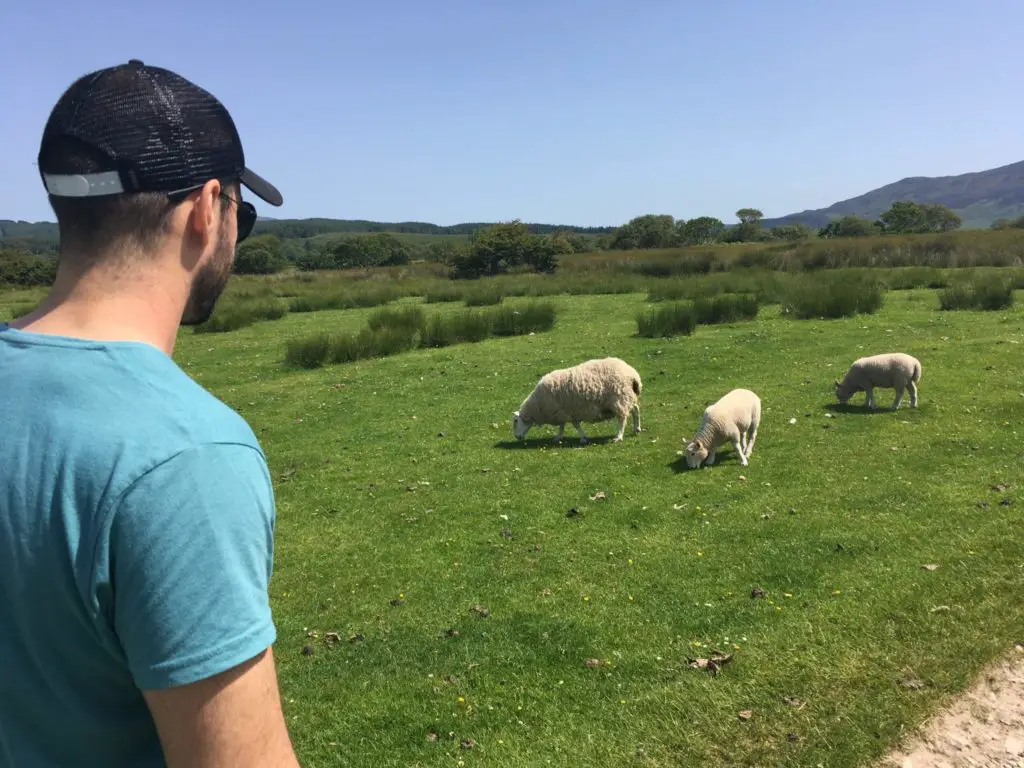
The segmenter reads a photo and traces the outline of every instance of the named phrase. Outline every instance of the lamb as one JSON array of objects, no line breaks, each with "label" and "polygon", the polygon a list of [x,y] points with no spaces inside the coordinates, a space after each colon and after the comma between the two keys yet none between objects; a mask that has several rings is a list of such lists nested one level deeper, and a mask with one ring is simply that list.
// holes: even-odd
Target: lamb
[{"label": "lamb", "polygon": [[513,414],[513,424],[515,439],[522,440],[534,425],[556,425],[560,428],[554,442],[559,443],[562,439],[566,423],[571,423],[579,433],[581,445],[589,441],[580,422],[598,422],[616,418],[619,425],[613,442],[622,441],[627,418],[631,413],[634,434],[641,432],[638,400],[642,389],[641,377],[635,369],[621,359],[609,357],[601,359],[592,359],[572,367],[553,370],[542,377],[530,394]]},{"label": "lamb", "polygon": [[922,369],[918,359],[905,353],[887,353],[857,359],[849,368],[843,380],[835,380],[835,395],[840,404],[846,405],[852,396],[860,391],[866,391],[866,402],[869,408],[876,409],[873,388],[895,388],[896,395],[891,407],[894,412],[902,402],[904,391],[909,389],[911,408],[917,408],[918,394],[917,385],[920,380]]},{"label": "lamb", "polygon": [[700,427],[692,440],[682,439],[686,443],[685,456],[687,465],[692,469],[699,467],[704,461],[709,466],[714,463],[717,449],[726,443],[731,442],[739,457],[741,465],[747,466],[756,440],[761,414],[761,401],[754,392],[741,388],[734,389],[705,409]]}]

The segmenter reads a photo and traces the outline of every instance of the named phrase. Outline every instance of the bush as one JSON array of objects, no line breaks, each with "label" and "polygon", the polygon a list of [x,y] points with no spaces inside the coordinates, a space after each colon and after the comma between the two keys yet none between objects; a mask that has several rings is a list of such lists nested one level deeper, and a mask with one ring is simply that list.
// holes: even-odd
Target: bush
[{"label": "bush", "polygon": [[372,314],[367,321],[368,328],[374,332],[384,329],[392,329],[401,331],[408,334],[414,334],[422,331],[426,324],[426,318],[422,308],[415,306],[395,309],[381,309]]},{"label": "bush", "polygon": [[873,314],[881,308],[884,300],[882,287],[875,280],[868,278],[830,276],[826,277],[808,277],[795,281],[791,286],[783,302],[782,311],[799,319],[823,318],[830,319],[853,316],[857,314]]},{"label": "bush", "polygon": [[709,298],[699,298],[694,301],[694,309],[697,323],[703,325],[729,323],[741,320],[751,320],[757,317],[759,310],[759,301],[755,295],[723,295]]},{"label": "bush", "polygon": [[285,360],[289,366],[311,369],[320,367],[327,361],[330,350],[330,338],[325,334],[321,334],[305,339],[292,339],[287,342]]},{"label": "bush", "polygon": [[48,257],[35,255],[14,249],[0,248],[0,284],[9,284],[23,286],[50,286],[56,277],[57,265],[57,259]]},{"label": "bush", "polygon": [[953,284],[939,294],[940,310],[946,311],[955,310],[971,310],[994,311],[1009,309],[1014,304],[1013,281],[998,277],[988,277]]},{"label": "bush", "polygon": [[554,326],[556,314],[554,303],[549,301],[544,302],[534,301],[519,308],[503,307],[491,311],[491,333],[496,336],[506,336],[523,335],[535,332],[550,330]]},{"label": "bush", "polygon": [[692,335],[696,325],[696,313],[692,304],[688,303],[674,303],[643,311],[637,317],[638,335],[648,338],[666,338],[679,335]]}]

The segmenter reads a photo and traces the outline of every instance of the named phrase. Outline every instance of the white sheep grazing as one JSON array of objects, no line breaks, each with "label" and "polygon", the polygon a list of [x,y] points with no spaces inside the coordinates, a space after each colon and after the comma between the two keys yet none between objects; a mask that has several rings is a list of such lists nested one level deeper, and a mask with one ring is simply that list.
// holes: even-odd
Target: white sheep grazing
[{"label": "white sheep grazing", "polygon": [[580,422],[597,422],[618,418],[618,428],[613,442],[622,441],[627,417],[632,414],[634,434],[641,431],[638,400],[642,389],[641,378],[635,369],[620,359],[611,357],[600,359],[593,359],[569,368],[554,370],[543,376],[530,394],[513,414],[514,436],[521,441],[534,425],[557,425],[559,429],[555,442],[561,442],[566,423],[572,423],[580,435],[581,445],[589,442]]},{"label": "white sheep grazing", "polygon": [[732,390],[716,402],[705,409],[700,427],[692,440],[682,439],[686,443],[685,456],[687,465],[692,469],[706,462],[709,466],[714,463],[717,449],[730,441],[739,456],[741,465],[747,466],[756,438],[761,415],[761,401],[754,392],[741,388]]},{"label": "white sheep grazing", "polygon": [[865,391],[867,406],[872,409],[876,408],[873,392],[874,388],[894,388],[897,393],[890,409],[895,411],[901,404],[905,390],[909,390],[911,408],[917,408],[917,384],[920,380],[922,371],[920,361],[913,356],[903,353],[887,353],[857,359],[849,368],[843,380],[835,380],[835,395],[840,404],[846,405],[852,396],[860,391]]}]

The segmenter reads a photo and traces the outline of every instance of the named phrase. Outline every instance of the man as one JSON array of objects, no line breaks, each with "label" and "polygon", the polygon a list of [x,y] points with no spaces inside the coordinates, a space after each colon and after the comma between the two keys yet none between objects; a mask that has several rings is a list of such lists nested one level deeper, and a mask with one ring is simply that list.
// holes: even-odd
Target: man
[{"label": "man", "polygon": [[0,328],[0,441],[0,767],[161,766],[199,768],[297,766],[282,712],[271,647],[276,635],[267,596],[273,556],[274,496],[258,440],[243,419],[189,378],[171,359],[179,325],[200,323],[209,317],[231,271],[236,243],[251,232],[256,208],[240,199],[242,185],[272,205],[283,203],[279,191],[246,168],[240,140],[228,111],[212,95],[175,73],[134,61],[77,79],[56,103],[43,132],[37,165],[59,224],[61,242],[57,276],[48,297],[32,313]]}]

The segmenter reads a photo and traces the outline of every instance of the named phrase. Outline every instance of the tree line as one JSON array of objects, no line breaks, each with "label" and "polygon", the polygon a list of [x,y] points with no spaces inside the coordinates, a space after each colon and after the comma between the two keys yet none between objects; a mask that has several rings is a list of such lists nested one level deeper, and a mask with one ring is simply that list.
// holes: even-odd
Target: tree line
[{"label": "tree line", "polygon": [[962,219],[945,205],[898,201],[874,220],[852,215],[841,217],[816,230],[800,222],[787,222],[768,229],[762,225],[763,213],[755,208],[743,208],[735,212],[738,222],[730,226],[715,217],[703,216],[688,220],[676,219],[669,215],[648,214],[637,217],[617,229],[611,238],[608,248],[626,250],[680,247],[718,243],[732,243],[805,240],[813,238],[841,238],[891,234],[922,234],[953,231],[962,225]]}]

